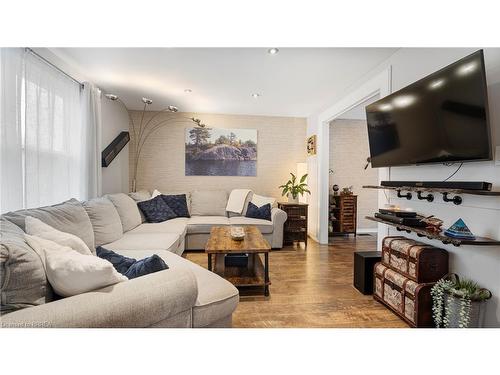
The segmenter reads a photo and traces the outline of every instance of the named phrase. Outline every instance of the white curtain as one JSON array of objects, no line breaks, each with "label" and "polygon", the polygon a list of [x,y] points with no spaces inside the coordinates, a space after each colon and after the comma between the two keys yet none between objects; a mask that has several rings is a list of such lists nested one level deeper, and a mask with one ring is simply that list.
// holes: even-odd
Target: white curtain
[{"label": "white curtain", "polygon": [[90,83],[86,82],[84,84],[82,109],[83,107],[83,120],[85,124],[87,145],[85,146],[87,158],[86,164],[87,168],[86,175],[88,176],[87,187],[87,199],[100,196],[102,192],[102,179],[101,156],[101,133],[102,129],[101,108],[101,90]]},{"label": "white curtain", "polygon": [[[6,49],[5,58],[7,86],[2,85],[2,173],[2,212],[18,209],[36,207],[58,203],[72,197],[83,200],[97,196],[100,192],[100,103],[98,99],[99,90],[88,83],[85,88],[32,53],[21,49]],[[4,96],[9,109],[4,122],[3,106]],[[4,59],[2,54],[2,78],[4,75]],[[14,70],[20,77],[14,81],[13,74]],[[20,55],[21,69],[16,71]],[[6,152],[11,160],[3,159]]]},{"label": "white curtain", "polygon": [[23,133],[21,113],[22,103],[23,71],[23,57],[24,51],[21,49],[16,49],[0,48],[0,168],[0,212],[5,212],[22,208],[24,204],[23,197],[23,154],[22,145]]}]

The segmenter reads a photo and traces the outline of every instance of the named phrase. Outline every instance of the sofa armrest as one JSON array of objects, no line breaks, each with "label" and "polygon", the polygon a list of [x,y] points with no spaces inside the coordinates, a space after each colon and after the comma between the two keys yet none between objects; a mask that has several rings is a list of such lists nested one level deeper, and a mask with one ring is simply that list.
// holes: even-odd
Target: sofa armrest
[{"label": "sofa armrest", "polygon": [[282,248],[283,244],[283,234],[284,224],[287,219],[287,215],[286,212],[278,208],[273,208],[271,212],[271,220],[273,224],[273,234],[271,246],[273,248]]},{"label": "sofa armrest", "polygon": [[191,309],[195,304],[198,292],[194,274],[188,270],[168,269],[90,292],[66,298],[41,305],[20,310],[4,315],[0,319],[1,327],[80,327],[84,328],[135,327],[147,327],[187,310]]}]

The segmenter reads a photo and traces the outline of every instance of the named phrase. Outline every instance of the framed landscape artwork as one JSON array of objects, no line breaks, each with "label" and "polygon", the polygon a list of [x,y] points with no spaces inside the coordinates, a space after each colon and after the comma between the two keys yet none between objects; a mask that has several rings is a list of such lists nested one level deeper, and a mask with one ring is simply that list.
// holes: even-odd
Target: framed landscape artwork
[{"label": "framed landscape artwork", "polygon": [[257,130],[253,129],[228,129],[214,128],[197,127],[186,129],[185,140],[185,176],[256,176],[257,168]]}]

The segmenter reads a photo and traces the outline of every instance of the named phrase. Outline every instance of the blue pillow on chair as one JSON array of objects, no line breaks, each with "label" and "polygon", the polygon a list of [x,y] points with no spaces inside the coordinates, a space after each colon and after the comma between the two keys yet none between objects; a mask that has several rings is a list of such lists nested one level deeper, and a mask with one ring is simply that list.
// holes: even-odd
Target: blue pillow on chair
[{"label": "blue pillow on chair", "polygon": [[260,207],[258,207],[254,204],[250,202],[249,202],[246,214],[246,217],[258,219],[262,219],[266,220],[271,221],[271,204],[266,204]]},{"label": "blue pillow on chair", "polygon": [[130,279],[167,269],[169,268],[162,258],[155,254],[149,257],[137,261],[136,259],[126,257],[106,249],[99,246],[96,250],[97,256],[110,262],[118,272]]},{"label": "blue pillow on chair", "polygon": [[187,199],[185,194],[181,194],[177,195],[161,195],[166,204],[173,210],[178,217],[185,217],[189,218],[190,216],[189,211],[187,205]]},{"label": "blue pillow on chair", "polygon": [[143,213],[148,223],[157,223],[165,221],[177,217],[175,213],[166,203],[160,195],[156,197],[146,201],[138,202],[137,204],[139,208]]}]

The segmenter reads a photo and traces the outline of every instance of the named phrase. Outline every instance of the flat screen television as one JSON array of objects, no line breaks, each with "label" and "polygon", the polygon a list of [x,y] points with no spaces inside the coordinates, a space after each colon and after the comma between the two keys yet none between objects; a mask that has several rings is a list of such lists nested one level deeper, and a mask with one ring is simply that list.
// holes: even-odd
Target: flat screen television
[{"label": "flat screen television", "polygon": [[488,117],[488,104],[483,51],[480,50],[366,107],[369,142],[372,167],[381,167],[435,163],[445,163],[492,160],[490,129]]}]

